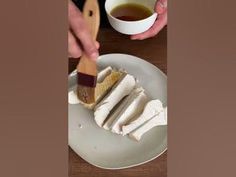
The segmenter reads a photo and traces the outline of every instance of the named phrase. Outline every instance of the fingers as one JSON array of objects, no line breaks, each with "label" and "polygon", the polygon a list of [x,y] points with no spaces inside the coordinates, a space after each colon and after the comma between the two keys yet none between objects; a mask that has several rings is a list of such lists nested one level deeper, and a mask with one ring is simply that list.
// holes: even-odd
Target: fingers
[{"label": "fingers", "polygon": [[97,40],[95,43],[96,48],[99,49],[100,48],[100,44]]},{"label": "fingers", "polygon": [[76,39],[70,31],[68,31],[68,53],[69,57],[78,58],[81,56],[82,52],[78,44],[77,43]]},{"label": "fingers", "polygon": [[164,28],[164,27],[167,23],[167,10],[164,14],[160,15],[159,16],[159,17],[153,25],[149,30],[139,34],[131,36],[131,39],[134,40],[142,40],[148,38],[153,37],[160,32],[161,29]]},{"label": "fingers", "polygon": [[136,35],[132,35],[131,38],[133,40],[141,40],[146,39],[152,37],[153,37],[159,33],[164,27],[167,23],[167,0],[158,0],[155,6],[155,10],[158,14],[158,18],[157,19],[153,25],[150,29],[142,33]]},{"label": "fingers", "polygon": [[[78,44],[75,37],[74,36],[71,32],[72,31],[68,31],[68,56],[74,58],[79,58],[82,54],[82,52],[79,45]],[[99,42],[96,41],[95,44],[95,45],[98,50],[100,46]]]},{"label": "fingers", "polygon": [[167,0],[159,0],[158,2],[157,0],[155,7],[155,11],[159,14],[163,14],[167,9]]},{"label": "fingers", "polygon": [[88,28],[87,27],[82,15],[82,14],[73,3],[74,2],[69,1],[69,23],[70,27],[75,35],[80,41],[82,45],[84,51],[89,57],[93,59],[97,59],[98,55],[98,51],[94,40],[93,40]]}]

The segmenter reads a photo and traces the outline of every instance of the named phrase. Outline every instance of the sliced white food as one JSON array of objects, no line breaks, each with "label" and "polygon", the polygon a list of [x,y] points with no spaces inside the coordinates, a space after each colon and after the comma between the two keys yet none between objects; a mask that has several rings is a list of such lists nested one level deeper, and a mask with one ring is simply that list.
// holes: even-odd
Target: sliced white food
[{"label": "sliced white food", "polygon": [[129,135],[131,138],[136,140],[139,141],[143,135],[154,127],[158,126],[167,125],[167,108],[163,108],[165,109],[159,114],[155,116],[151,119],[142,125],[137,129],[130,133]]},{"label": "sliced white food", "polygon": [[163,111],[163,106],[161,101],[159,100],[152,100],[148,102],[145,107],[142,114],[134,120],[126,125],[122,126],[122,134],[125,135],[131,132],[140,126],[147,121],[151,119],[155,116],[159,114]]},{"label": "sliced white food", "polygon": [[112,68],[113,67],[109,66],[107,67],[98,73],[97,78],[97,82],[100,83],[110,74],[111,74],[112,70]]},{"label": "sliced white food", "polygon": [[106,122],[104,123],[103,128],[107,130],[110,130],[110,128],[115,119],[117,118],[119,114],[126,105],[128,101],[128,96],[126,97],[122,100],[120,104],[117,108],[111,115],[112,116],[108,117]]},{"label": "sliced white food", "polygon": [[79,98],[78,100],[77,93],[73,90],[69,92],[68,95],[68,100],[69,104],[76,104],[80,103]]},{"label": "sliced white food", "polygon": [[132,75],[126,74],[121,80],[116,83],[116,84],[112,89],[109,94],[108,93],[95,108],[94,116],[95,118],[96,123],[101,127],[112,109],[113,109],[115,105],[121,101],[124,97],[130,94],[130,93],[134,88],[136,84],[135,78]]},{"label": "sliced white food", "polygon": [[[143,88],[137,88],[133,90],[127,98],[123,105],[120,105],[120,108],[117,109],[111,117],[112,118],[108,118],[109,123],[108,128],[112,129],[111,130],[113,133],[122,134],[121,127],[129,121],[134,117],[140,114],[141,114],[145,104],[147,103],[148,99],[145,93]],[[111,123],[112,121],[112,125]]]}]

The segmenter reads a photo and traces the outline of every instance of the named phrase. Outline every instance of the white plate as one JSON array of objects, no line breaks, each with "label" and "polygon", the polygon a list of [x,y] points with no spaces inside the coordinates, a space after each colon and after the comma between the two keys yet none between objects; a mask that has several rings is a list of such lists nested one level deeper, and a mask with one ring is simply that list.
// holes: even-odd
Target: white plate
[{"label": "white plate", "polygon": [[[69,146],[81,157],[89,163],[95,166],[106,169],[121,169],[136,166],[147,162],[156,158],[164,152],[167,148],[167,126],[157,127],[154,128],[145,134],[139,142],[133,140],[126,136],[116,135],[97,126],[93,118],[93,112],[86,109],[79,105],[72,105],[68,105],[69,113]],[[100,69],[104,68],[107,66],[111,66],[119,68],[123,68],[136,77],[139,81],[141,86],[143,86],[148,94],[153,99],[160,99],[166,107],[167,101],[167,77],[155,66],[141,59],[134,56],[123,54],[107,54],[99,57],[98,65]],[[76,86],[76,76],[74,72],[69,77],[69,90]]]}]

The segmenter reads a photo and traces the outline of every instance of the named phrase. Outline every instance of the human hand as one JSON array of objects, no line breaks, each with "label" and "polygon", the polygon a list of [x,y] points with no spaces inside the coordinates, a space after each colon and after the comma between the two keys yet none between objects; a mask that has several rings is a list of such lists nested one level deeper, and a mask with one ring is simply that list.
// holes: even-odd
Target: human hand
[{"label": "human hand", "polygon": [[68,3],[68,18],[69,22],[68,39],[68,53],[69,57],[78,58],[84,53],[89,56],[89,58],[96,60],[99,55],[98,52],[99,44],[98,42],[93,40],[82,14],[80,11],[71,0],[69,0]]},{"label": "human hand", "polygon": [[131,37],[132,40],[142,40],[148,38],[153,37],[161,31],[167,24],[167,0],[158,0],[156,3],[155,7],[155,11],[158,15],[157,19],[153,25],[150,29],[144,32],[139,34],[133,35]]}]

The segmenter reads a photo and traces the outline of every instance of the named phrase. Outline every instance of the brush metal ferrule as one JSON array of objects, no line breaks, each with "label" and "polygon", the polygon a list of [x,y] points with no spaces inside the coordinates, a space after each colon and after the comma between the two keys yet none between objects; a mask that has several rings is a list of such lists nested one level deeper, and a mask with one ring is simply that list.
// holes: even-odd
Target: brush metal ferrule
[{"label": "brush metal ferrule", "polygon": [[79,72],[77,72],[77,81],[78,85],[81,85],[89,87],[96,87],[97,80],[97,76],[94,76],[86,74]]}]

